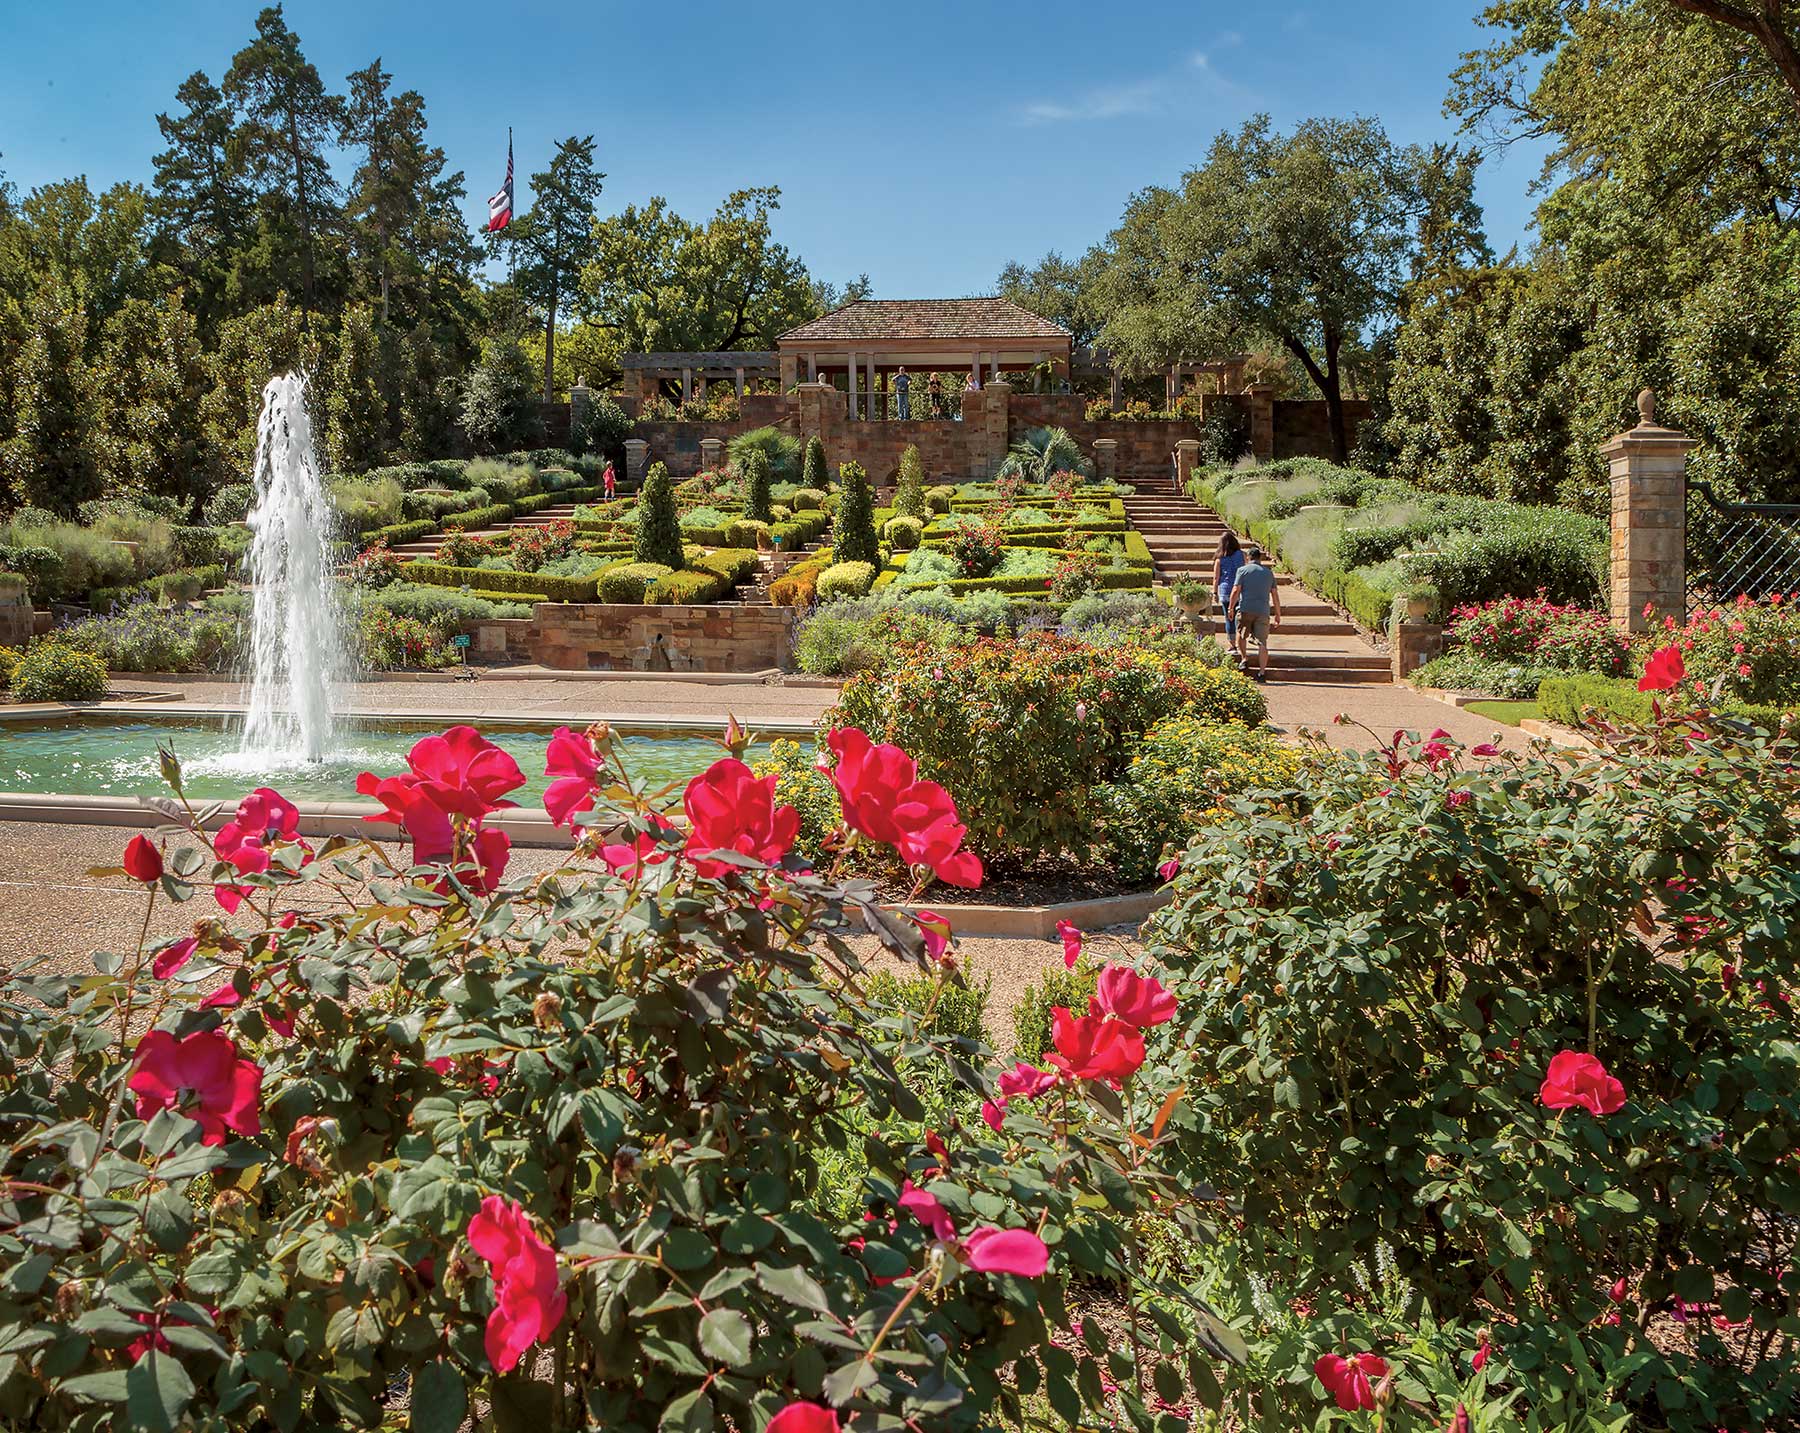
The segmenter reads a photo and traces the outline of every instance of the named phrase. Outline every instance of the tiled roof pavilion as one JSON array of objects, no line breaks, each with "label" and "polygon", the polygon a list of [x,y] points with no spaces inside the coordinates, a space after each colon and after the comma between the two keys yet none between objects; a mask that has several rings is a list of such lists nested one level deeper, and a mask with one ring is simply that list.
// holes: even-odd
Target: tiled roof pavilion
[{"label": "tiled roof pavilion", "polygon": [[1036,387],[1046,374],[1067,377],[1073,340],[1067,330],[1001,297],[961,299],[865,300],[851,303],[780,335],[778,342],[783,387],[799,381],[835,381],[843,374],[852,416],[859,412],[858,397],[879,390],[881,377],[905,368],[915,373],[967,373],[984,383],[1004,373],[1031,373]]}]

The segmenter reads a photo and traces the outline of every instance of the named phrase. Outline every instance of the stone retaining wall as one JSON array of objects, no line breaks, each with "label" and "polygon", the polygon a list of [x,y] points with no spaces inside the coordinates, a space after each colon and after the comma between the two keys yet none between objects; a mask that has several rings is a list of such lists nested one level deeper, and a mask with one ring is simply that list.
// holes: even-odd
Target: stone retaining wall
[{"label": "stone retaining wall", "polygon": [[738,672],[762,670],[784,666],[791,648],[792,612],[787,608],[702,605],[578,604],[536,603],[531,619],[506,619],[470,624],[471,654],[473,660],[527,662],[561,670],[673,671]]}]

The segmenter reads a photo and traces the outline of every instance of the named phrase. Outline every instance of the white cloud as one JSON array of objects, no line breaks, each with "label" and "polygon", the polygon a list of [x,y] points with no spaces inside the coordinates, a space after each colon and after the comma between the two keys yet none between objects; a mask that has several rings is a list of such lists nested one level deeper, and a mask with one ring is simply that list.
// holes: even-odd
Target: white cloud
[{"label": "white cloud", "polygon": [[1168,87],[1166,79],[1155,78],[1125,84],[1097,87],[1066,102],[1034,102],[1023,107],[1019,115],[1025,123],[1035,124],[1075,121],[1096,121],[1152,113],[1162,107]]}]

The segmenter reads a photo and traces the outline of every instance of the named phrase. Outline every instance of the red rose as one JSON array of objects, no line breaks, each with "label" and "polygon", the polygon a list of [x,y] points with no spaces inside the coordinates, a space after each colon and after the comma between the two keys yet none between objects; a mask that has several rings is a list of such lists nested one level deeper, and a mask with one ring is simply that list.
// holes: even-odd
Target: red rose
[{"label": "red rose", "polygon": [[133,880],[146,884],[154,883],[162,876],[164,867],[160,851],[146,836],[140,834],[134,836],[127,844],[123,854],[122,863],[127,875]]},{"label": "red rose", "polygon": [[1120,1021],[1098,1019],[1091,1016],[1076,1017],[1065,1007],[1053,1007],[1055,1049],[1046,1056],[1050,1063],[1076,1079],[1105,1080],[1117,1087],[1141,1066],[1146,1055],[1143,1038],[1136,1028]]},{"label": "red rose", "polygon": [[128,1087],[138,1095],[136,1115],[143,1120],[168,1107],[200,1123],[205,1145],[223,1144],[227,1128],[249,1136],[260,1132],[259,1099],[263,1072],[255,1062],[240,1056],[232,1039],[217,1030],[200,1031],[179,1040],[167,1030],[149,1031],[137,1045]]},{"label": "red rose", "polygon": [[1346,1358],[1333,1354],[1324,1355],[1314,1364],[1314,1373],[1341,1410],[1348,1411],[1372,1411],[1375,1405],[1372,1381],[1378,1382],[1388,1374],[1384,1359],[1372,1353],[1359,1353]]},{"label": "red rose", "polygon": [[743,762],[726,756],[689,782],[683,801],[691,828],[686,850],[699,875],[715,879],[735,869],[731,864],[703,859],[704,852],[733,851],[771,865],[785,856],[799,831],[799,816],[793,807],[774,803],[775,775],[758,780]]},{"label": "red rose", "polygon": [[561,1290],[556,1255],[532,1227],[528,1216],[516,1201],[489,1195],[467,1228],[468,1238],[476,1253],[488,1262],[495,1287],[495,1306],[487,1321],[484,1342],[489,1361],[498,1373],[512,1371],[528,1348],[552,1334],[566,1309],[566,1296]]},{"label": "red rose", "polygon": [[1553,1058],[1540,1090],[1540,1100],[1547,1108],[1562,1110],[1581,1106],[1597,1116],[1609,1115],[1619,1110],[1626,1101],[1622,1084],[1608,1074],[1599,1060],[1591,1055],[1565,1049]]},{"label": "red rose", "polygon": [[1667,690],[1678,686],[1686,675],[1685,664],[1679,646],[1671,645],[1654,652],[1646,663],[1645,671],[1638,684],[1638,691],[1645,692]]}]

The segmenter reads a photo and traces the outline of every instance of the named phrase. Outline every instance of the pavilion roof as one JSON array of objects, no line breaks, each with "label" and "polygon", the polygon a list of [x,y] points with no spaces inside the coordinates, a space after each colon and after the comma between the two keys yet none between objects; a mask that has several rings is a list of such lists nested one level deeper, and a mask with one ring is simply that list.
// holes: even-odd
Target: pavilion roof
[{"label": "pavilion roof", "polygon": [[774,351],[745,350],[692,352],[665,351],[620,355],[620,367],[627,369],[675,369],[702,367],[732,368],[737,367],[777,367],[780,356]]},{"label": "pavilion roof", "polygon": [[777,341],[784,346],[822,342],[917,340],[979,341],[996,339],[1071,340],[1068,330],[999,296],[961,299],[869,300],[851,303],[783,333]]}]

